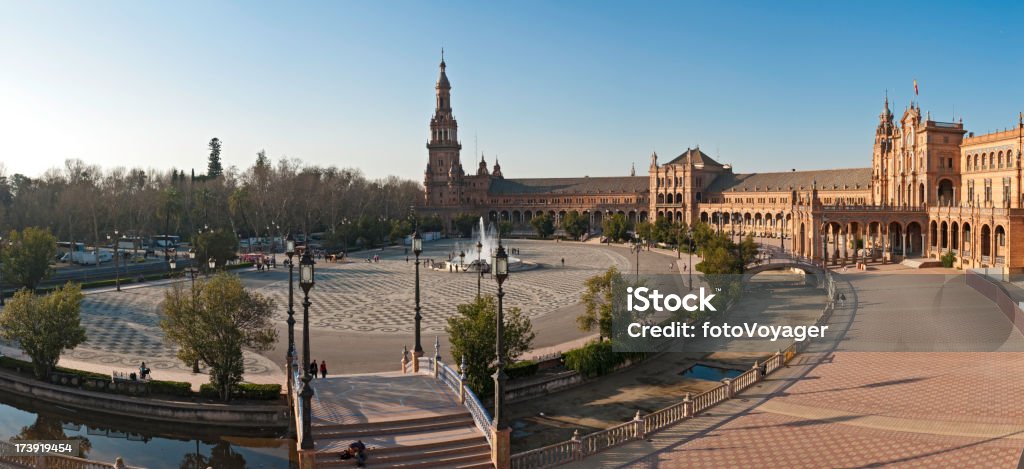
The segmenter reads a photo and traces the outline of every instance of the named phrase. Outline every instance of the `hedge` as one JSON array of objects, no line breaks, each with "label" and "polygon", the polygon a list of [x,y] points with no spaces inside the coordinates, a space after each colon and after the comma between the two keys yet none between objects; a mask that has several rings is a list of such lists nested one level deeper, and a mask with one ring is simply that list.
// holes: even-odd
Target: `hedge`
[{"label": "hedge", "polygon": [[[281,394],[281,385],[277,384],[261,384],[241,383],[235,387],[231,397],[235,399],[262,400],[274,400],[279,398]],[[217,400],[220,396],[218,391],[212,384],[206,383],[200,386],[200,396]]]},{"label": "hedge", "polygon": [[150,380],[148,383],[150,393],[164,395],[182,397],[192,397],[193,393],[190,383],[186,382]]},{"label": "hedge", "polygon": [[614,352],[611,339],[599,342],[591,342],[580,348],[571,350],[564,354],[564,360],[566,368],[577,372],[586,377],[593,377],[602,375],[612,372],[615,368],[628,360],[645,358],[646,354],[642,352]]},{"label": "hedge", "polygon": [[537,373],[539,366],[537,362],[530,360],[522,360],[524,361],[519,361],[512,364],[505,370],[509,378],[514,379],[524,378],[532,376]]}]

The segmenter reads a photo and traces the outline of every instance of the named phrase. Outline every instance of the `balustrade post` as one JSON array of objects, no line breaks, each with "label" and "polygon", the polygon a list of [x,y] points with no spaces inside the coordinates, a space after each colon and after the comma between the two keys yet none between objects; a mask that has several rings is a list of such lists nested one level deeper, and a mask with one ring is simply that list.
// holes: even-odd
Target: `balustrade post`
[{"label": "balustrade post", "polygon": [[727,378],[722,380],[722,382],[725,386],[726,390],[726,398],[730,399],[734,398],[734,384],[732,379]]},{"label": "balustrade post", "polygon": [[[763,378],[758,361],[755,360],[754,365],[753,363],[752,369],[754,370],[755,382],[759,381]],[[767,369],[766,367],[767,363],[766,361],[765,366],[765,370]]]},{"label": "balustrade post", "polygon": [[401,372],[405,375],[407,372],[407,366],[409,358],[409,354],[407,346],[403,346],[402,358],[401,363]]},{"label": "balustrade post", "polygon": [[683,402],[683,418],[692,418],[694,415],[693,408],[693,402],[691,399],[691,394],[686,392]]},{"label": "balustrade post", "polygon": [[634,418],[635,432],[635,439],[642,440],[646,438],[646,434],[645,423],[644,419],[641,417],[641,413],[639,408],[636,413]]},{"label": "balustrade post", "polygon": [[571,439],[573,456],[572,457],[573,460],[580,460],[583,458],[582,443],[580,439],[579,433],[579,429],[575,429]]},{"label": "balustrade post", "polygon": [[466,369],[467,367],[465,355],[464,353],[461,360],[460,371],[460,403],[465,405],[466,395],[466,388],[465,381],[467,377]]},{"label": "balustrade post", "polygon": [[439,340],[438,336],[435,336],[435,353],[433,361],[433,372],[434,378],[438,377],[439,368],[439,364],[441,359],[439,349]]}]

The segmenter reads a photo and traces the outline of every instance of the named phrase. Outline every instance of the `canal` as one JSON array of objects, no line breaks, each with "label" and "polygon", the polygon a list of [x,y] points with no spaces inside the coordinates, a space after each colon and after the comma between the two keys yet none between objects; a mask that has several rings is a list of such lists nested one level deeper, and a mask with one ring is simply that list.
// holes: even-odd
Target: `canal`
[{"label": "canal", "polygon": [[87,412],[8,395],[0,395],[0,439],[11,441],[22,439],[41,440],[80,440],[81,457],[111,464],[120,455],[129,466],[151,468],[204,469],[208,467],[219,469],[265,468],[280,469],[297,467],[294,442],[279,430],[215,428],[203,425],[171,424],[115,417]]}]

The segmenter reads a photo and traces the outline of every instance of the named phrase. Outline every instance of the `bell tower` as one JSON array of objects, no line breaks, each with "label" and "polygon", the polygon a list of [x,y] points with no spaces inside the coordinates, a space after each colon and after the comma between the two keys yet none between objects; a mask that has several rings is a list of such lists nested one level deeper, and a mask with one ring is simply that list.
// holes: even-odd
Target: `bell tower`
[{"label": "bell tower", "polygon": [[434,207],[460,205],[463,197],[463,171],[460,159],[461,144],[458,139],[458,126],[451,109],[451,86],[447,76],[443,49],[442,52],[439,77],[435,87],[435,111],[430,121],[430,137],[426,146],[428,150],[428,162],[426,167],[424,184],[426,193],[425,205]]}]

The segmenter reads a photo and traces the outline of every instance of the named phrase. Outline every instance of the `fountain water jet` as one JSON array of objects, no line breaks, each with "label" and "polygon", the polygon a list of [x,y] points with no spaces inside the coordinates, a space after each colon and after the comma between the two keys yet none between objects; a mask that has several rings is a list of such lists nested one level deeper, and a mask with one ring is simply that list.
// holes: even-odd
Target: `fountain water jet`
[{"label": "fountain water jet", "polygon": [[[491,259],[498,246],[498,231],[494,224],[485,225],[484,217],[480,217],[478,224],[472,231],[471,239],[473,242],[468,246],[456,241],[453,258],[444,265],[444,269],[460,271],[489,271]],[[521,264],[521,260],[510,256],[509,261],[510,268]],[[479,263],[477,259],[477,243],[481,244]],[[465,252],[465,259],[458,258],[458,254]]]}]

